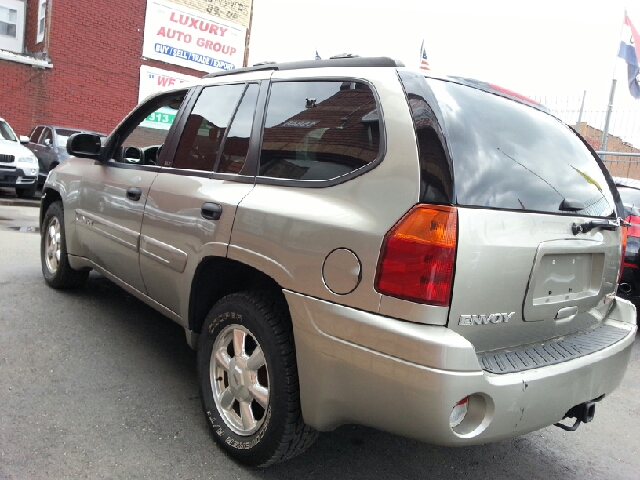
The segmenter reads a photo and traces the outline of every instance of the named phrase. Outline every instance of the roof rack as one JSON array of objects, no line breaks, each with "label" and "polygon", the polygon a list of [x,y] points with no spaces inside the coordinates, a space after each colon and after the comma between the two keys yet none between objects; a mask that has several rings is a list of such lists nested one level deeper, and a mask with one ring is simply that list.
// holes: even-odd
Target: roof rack
[{"label": "roof rack", "polygon": [[270,70],[293,70],[309,68],[340,67],[404,67],[405,65],[401,62],[388,57],[342,57],[340,58],[333,58],[326,60],[309,60],[293,62],[280,63],[262,62],[251,67],[245,67],[227,71],[223,70],[207,74],[202,78],[211,78],[248,72]]}]

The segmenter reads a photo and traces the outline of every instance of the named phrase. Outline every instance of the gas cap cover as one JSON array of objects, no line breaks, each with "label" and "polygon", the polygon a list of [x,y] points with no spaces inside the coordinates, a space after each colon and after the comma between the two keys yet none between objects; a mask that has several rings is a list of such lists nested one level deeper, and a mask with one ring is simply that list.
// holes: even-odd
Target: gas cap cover
[{"label": "gas cap cover", "polygon": [[361,264],[359,259],[353,251],[345,248],[339,248],[332,251],[325,259],[322,270],[323,280],[327,288],[333,293],[339,295],[344,295],[353,292],[357,287],[361,280]]}]

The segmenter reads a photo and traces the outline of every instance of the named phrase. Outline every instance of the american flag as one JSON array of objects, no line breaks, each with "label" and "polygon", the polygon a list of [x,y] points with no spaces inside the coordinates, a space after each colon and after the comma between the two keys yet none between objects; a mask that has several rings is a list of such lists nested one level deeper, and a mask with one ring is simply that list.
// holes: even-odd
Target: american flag
[{"label": "american flag", "polygon": [[421,50],[421,55],[420,53],[421,60],[420,65],[420,69],[426,70],[430,70],[430,67],[427,58],[426,50],[424,46],[424,40],[422,41]]}]

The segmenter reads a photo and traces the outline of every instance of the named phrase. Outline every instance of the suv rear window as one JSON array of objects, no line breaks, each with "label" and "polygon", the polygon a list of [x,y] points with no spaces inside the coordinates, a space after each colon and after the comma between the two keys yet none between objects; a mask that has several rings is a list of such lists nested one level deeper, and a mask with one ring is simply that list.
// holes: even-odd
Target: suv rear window
[{"label": "suv rear window", "polygon": [[[432,104],[436,98],[438,106],[432,105],[443,127],[452,159],[455,188],[455,202],[459,205],[593,216],[610,216],[616,211],[614,199],[602,169],[590,151],[572,130],[553,117],[536,109],[502,97],[463,85],[436,79],[428,79],[424,82],[416,82],[414,77],[402,73],[401,77],[409,98],[420,97]],[[568,204],[572,205],[572,211],[561,209]]]}]

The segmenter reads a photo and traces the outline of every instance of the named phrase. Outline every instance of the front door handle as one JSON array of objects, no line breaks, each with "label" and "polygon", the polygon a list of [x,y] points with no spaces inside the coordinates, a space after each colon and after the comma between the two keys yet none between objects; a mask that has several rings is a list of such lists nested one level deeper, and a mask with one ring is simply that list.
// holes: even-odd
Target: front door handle
[{"label": "front door handle", "polygon": [[126,197],[131,200],[135,201],[139,201],[141,197],[142,193],[142,190],[138,187],[131,187],[127,189],[126,193]]},{"label": "front door handle", "polygon": [[222,211],[222,206],[215,203],[207,202],[202,205],[201,212],[201,216],[206,219],[211,220],[216,220],[220,219]]}]

